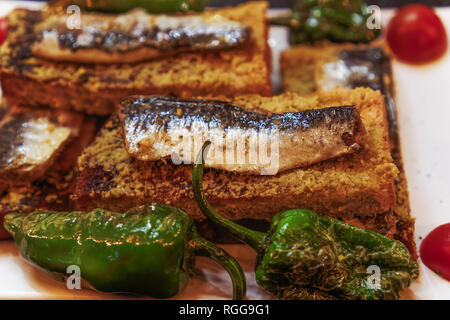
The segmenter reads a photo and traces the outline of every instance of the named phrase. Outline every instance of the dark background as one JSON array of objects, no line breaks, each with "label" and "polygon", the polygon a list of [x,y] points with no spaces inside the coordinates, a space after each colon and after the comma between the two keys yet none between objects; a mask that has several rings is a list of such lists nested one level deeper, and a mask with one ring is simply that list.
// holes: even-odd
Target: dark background
[{"label": "dark background", "polygon": [[[432,6],[450,6],[450,0],[424,0],[420,1],[402,0],[366,0],[367,3],[371,5],[374,4],[378,5],[382,7],[398,7],[410,3],[421,3],[426,4]],[[246,2],[245,0],[212,0],[209,6],[217,6],[234,5],[239,3]],[[271,7],[276,8],[284,8],[290,6],[291,0],[269,0]],[[44,1],[42,0],[35,0],[38,1]]]}]

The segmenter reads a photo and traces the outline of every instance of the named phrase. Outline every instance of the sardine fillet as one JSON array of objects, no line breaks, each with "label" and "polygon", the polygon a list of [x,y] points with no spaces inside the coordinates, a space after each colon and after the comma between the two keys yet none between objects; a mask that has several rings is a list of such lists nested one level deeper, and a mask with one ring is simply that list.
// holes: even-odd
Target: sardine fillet
[{"label": "sardine fillet", "polygon": [[354,106],[341,106],[279,114],[260,111],[249,111],[224,101],[208,100],[193,100],[164,97],[151,97],[133,96],[123,100],[119,114],[122,122],[126,147],[129,154],[139,160],[154,161],[170,157],[175,164],[186,163],[193,163],[204,141],[208,140],[212,142],[205,164],[206,167],[246,174],[274,174],[294,168],[308,166],[315,163],[354,152],[359,149],[365,130],[360,118],[358,109]]},{"label": "sardine fillet", "polygon": [[[403,241],[409,246],[414,238],[409,226],[413,229],[414,221],[401,219],[395,212],[396,201],[393,184],[398,172],[390,154],[384,98],[380,92],[365,88],[359,88],[354,90],[337,89],[306,96],[288,93],[272,97],[262,97],[254,95],[236,96],[231,102],[238,106],[263,109],[273,112],[281,113],[342,105],[356,105],[367,132],[361,150],[352,154],[306,167],[289,170],[273,176],[245,175],[214,169],[206,170],[204,176],[204,189],[209,202],[229,219],[238,222],[248,218],[247,226],[256,227],[258,220],[271,221],[275,213],[297,208],[308,208],[327,216],[343,220]],[[85,149],[79,160],[79,174],[74,195],[78,209],[88,211],[97,207],[124,211],[136,205],[155,202],[178,206],[189,213],[198,223],[206,219],[195,202],[191,186],[192,165],[174,165],[169,161],[146,162],[137,160],[129,155],[126,148],[122,125],[118,117],[113,115],[92,144]],[[207,232],[214,232],[209,227]]]},{"label": "sardine fillet", "polygon": [[110,15],[82,12],[79,17],[68,15],[51,15],[35,27],[36,39],[31,48],[34,55],[48,59],[55,60],[88,63],[130,63],[162,57],[179,52],[204,50],[233,48],[241,45],[250,39],[251,29],[238,22],[229,20],[217,15],[206,16],[198,15],[175,16],[161,15],[150,15],[140,8],[127,13],[118,15]]},{"label": "sardine fillet", "polygon": [[75,137],[79,135],[79,131],[83,120],[83,115],[67,111],[41,110],[30,110],[19,108],[14,108],[0,120],[0,184],[5,185],[26,185],[41,177],[51,165],[61,149]]}]

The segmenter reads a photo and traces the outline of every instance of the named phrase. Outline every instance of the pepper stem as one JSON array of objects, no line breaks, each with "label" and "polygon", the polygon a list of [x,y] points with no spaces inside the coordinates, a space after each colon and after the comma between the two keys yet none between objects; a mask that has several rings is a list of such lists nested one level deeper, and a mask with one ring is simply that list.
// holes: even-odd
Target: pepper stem
[{"label": "pepper stem", "polygon": [[215,224],[222,227],[233,235],[259,252],[264,250],[264,245],[265,233],[260,232],[249,229],[227,219],[215,211],[206,199],[203,189],[202,183],[204,164],[204,160],[207,150],[206,148],[212,143],[210,141],[206,141],[203,145],[200,153],[197,157],[193,170],[192,182],[194,195],[197,203],[202,212]]},{"label": "pepper stem", "polygon": [[244,274],[240,266],[236,260],[232,257],[224,250],[196,234],[194,234],[192,241],[194,248],[195,255],[207,257],[215,261],[221,265],[227,272],[232,280],[233,292],[233,300],[241,300],[245,299],[246,293],[246,283]]}]

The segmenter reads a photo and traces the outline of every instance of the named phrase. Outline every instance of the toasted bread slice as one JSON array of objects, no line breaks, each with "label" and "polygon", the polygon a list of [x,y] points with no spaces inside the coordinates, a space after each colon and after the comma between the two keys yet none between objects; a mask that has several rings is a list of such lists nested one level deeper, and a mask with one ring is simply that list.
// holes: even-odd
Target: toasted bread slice
[{"label": "toasted bread slice", "polygon": [[271,95],[271,54],[267,42],[268,29],[265,15],[268,4],[264,2],[250,2],[239,6],[205,11],[204,15],[220,14],[225,18],[241,22],[251,28],[251,36],[248,44],[235,49],[206,52],[182,53],[160,59],[131,64],[97,64],[63,63],[37,58],[32,55],[30,47],[35,39],[33,32],[35,25],[39,23],[48,12],[17,9],[8,16],[8,38],[0,52],[1,79],[2,89],[9,105],[24,105],[32,107],[49,106],[56,108],[68,108],[92,114],[105,115],[112,113],[121,98],[134,94],[149,94],[172,95],[182,97],[217,95],[233,96],[247,93],[267,96]]},{"label": "toasted bread slice", "polygon": [[[332,89],[336,87],[351,89],[360,86],[368,86],[375,90],[379,90],[383,91],[383,82],[390,81],[377,77],[381,74],[389,77],[390,70],[389,49],[384,43],[379,41],[369,45],[363,44],[356,45],[347,43],[341,44],[333,44],[326,42],[319,43],[314,46],[308,45],[297,45],[289,48],[281,52],[280,57],[280,63],[282,78],[282,89],[286,92],[294,92],[303,95],[309,94],[316,91]],[[348,62],[351,66],[347,65]]]},{"label": "toasted bread slice", "polygon": [[399,170],[399,174],[395,180],[395,190],[397,202],[395,214],[401,217],[402,222],[398,224],[398,237],[403,238],[410,245],[410,249],[415,255],[415,246],[413,238],[414,226],[414,221],[411,217],[407,182],[402,159],[400,138],[398,134],[398,127],[394,97],[394,86],[388,47],[384,42],[379,41],[366,45],[320,43],[316,46],[300,45],[289,48],[281,53],[280,61],[281,65],[283,88],[284,90],[301,94],[309,94],[315,91],[329,90],[338,87],[350,89],[363,86],[378,90],[384,95],[386,105],[392,156],[395,164]]},{"label": "toasted bread slice", "polygon": [[304,95],[309,94],[319,89],[316,80],[316,71],[321,64],[337,60],[337,50],[335,46],[316,47],[312,47],[308,45],[299,45],[297,46],[291,47],[281,52],[280,57],[280,62],[282,85],[282,90],[285,92],[292,92]]},{"label": "toasted bread slice", "polygon": [[[362,121],[367,131],[362,150],[354,154],[322,162],[306,168],[296,169],[270,176],[245,176],[217,170],[207,170],[204,179],[206,196],[216,209],[232,220],[252,219],[269,221],[277,212],[292,208],[311,208],[322,214],[352,222],[393,237],[398,233],[397,226],[401,218],[394,213],[396,202],[394,183],[398,170],[392,159],[390,152],[384,98],[379,92],[361,88],[353,90],[338,89],[306,97],[288,93],[270,98],[252,95],[236,97],[232,102],[238,106],[264,109],[274,112],[298,111],[307,109],[350,104],[359,108]],[[198,221],[205,220],[194,200],[191,187],[192,166],[188,165],[175,165],[168,161],[142,162],[130,157],[125,148],[123,134],[118,117],[113,116],[90,146],[86,149],[78,160],[79,176],[74,196],[78,208],[86,210],[96,207],[103,207],[115,210],[122,210],[144,203],[157,202],[175,205],[184,209]]]},{"label": "toasted bread slice", "polygon": [[12,212],[28,213],[38,209],[60,211],[69,211],[74,209],[74,204],[71,197],[74,190],[75,168],[76,159],[84,148],[92,141],[98,128],[97,121],[99,120],[86,117],[80,129],[80,134],[69,142],[55,160],[53,164],[45,173],[42,177],[27,186],[9,186],[7,189],[0,192],[0,239],[8,238],[11,236],[3,229],[3,216]]}]

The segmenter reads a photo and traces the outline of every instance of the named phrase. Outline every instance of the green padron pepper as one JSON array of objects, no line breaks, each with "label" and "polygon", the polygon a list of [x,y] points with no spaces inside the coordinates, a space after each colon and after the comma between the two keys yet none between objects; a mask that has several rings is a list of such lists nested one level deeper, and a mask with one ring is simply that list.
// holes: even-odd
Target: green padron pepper
[{"label": "green padron pepper", "polygon": [[97,208],[89,212],[49,212],[37,211],[27,215],[17,214],[9,214],[5,216],[4,226],[13,236],[22,258],[64,280],[68,266],[75,265],[80,268],[81,278],[87,282],[89,287],[105,292],[142,294],[157,298],[168,298],[174,296],[184,288],[193,269],[196,255],[209,257],[223,266],[229,274],[233,283],[233,299],[241,299],[245,297],[245,278],[241,269],[237,262],[223,250],[198,235],[192,219],[188,214],[177,208],[155,204],[136,208],[124,213],[116,213]]},{"label": "green padron pepper", "polygon": [[380,34],[380,30],[368,28],[367,23],[371,13],[368,12],[366,3],[362,0],[294,0],[292,8],[292,14],[289,16],[276,17],[271,20],[271,24],[288,26],[290,29],[290,40],[292,44],[307,43],[312,43],[317,41],[326,40],[337,42],[368,42],[376,38]]},{"label": "green padron pepper", "polygon": [[78,5],[83,9],[87,11],[94,11],[114,13],[123,13],[135,8],[144,8],[147,12],[156,14],[165,13],[171,13],[193,11],[202,11],[208,0],[71,0],[69,4],[74,4]]},{"label": "green padron pepper", "polygon": [[395,299],[399,297],[399,292],[410,285],[411,281],[418,277],[418,266],[402,243],[373,232],[356,227],[347,223],[326,217],[321,217],[311,210],[296,209],[278,213],[271,222],[270,230],[266,233],[254,231],[228,220],[216,212],[207,201],[202,189],[202,179],[205,147],[210,143],[206,142],[198,157],[193,170],[193,187],[195,198],[202,211],[213,223],[222,227],[240,240],[254,248],[258,254],[256,269],[256,280],[259,285],[275,296],[282,299]]}]

